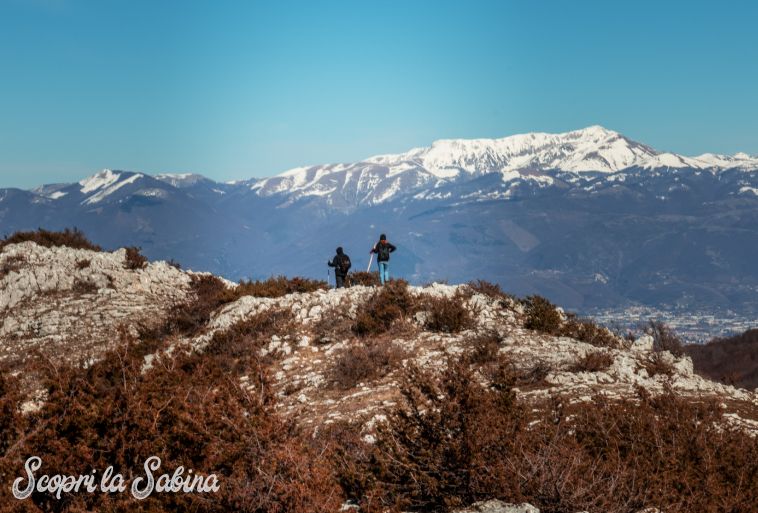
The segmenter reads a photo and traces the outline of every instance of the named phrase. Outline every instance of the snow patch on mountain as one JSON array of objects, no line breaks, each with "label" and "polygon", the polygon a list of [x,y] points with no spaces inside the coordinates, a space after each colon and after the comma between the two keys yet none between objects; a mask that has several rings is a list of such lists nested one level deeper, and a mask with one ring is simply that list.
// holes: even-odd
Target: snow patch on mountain
[{"label": "snow patch on mountain", "polygon": [[105,169],[100,172],[79,182],[81,186],[80,192],[84,194],[88,194],[102,188],[107,187],[117,182],[121,175],[109,169]]},{"label": "snow patch on mountain", "polygon": [[407,153],[395,155],[383,155],[367,159],[367,161],[388,165],[394,162],[410,161],[415,162],[431,173],[441,178],[457,177],[461,171],[468,174],[482,174],[499,171],[532,170],[552,170],[557,169],[580,172],[589,171],[612,172],[641,163],[647,158],[658,153],[653,149],[630,140],[618,133],[599,126],[593,126],[584,129],[559,134],[539,133],[520,134],[498,139],[450,139],[434,141],[430,148],[416,148]]},{"label": "snow patch on mountain", "polygon": [[118,190],[127,185],[135,182],[144,176],[144,175],[138,173],[130,176],[123,180],[118,181],[122,175],[116,173],[116,180],[110,180],[109,176],[107,180],[101,182],[107,185],[100,185],[92,190],[98,190],[98,192],[84,200],[83,204],[89,205],[97,203],[101,201]]},{"label": "snow patch on mountain", "polygon": [[190,173],[162,173],[153,176],[158,180],[179,188],[192,186],[200,182],[209,180],[200,174]]}]

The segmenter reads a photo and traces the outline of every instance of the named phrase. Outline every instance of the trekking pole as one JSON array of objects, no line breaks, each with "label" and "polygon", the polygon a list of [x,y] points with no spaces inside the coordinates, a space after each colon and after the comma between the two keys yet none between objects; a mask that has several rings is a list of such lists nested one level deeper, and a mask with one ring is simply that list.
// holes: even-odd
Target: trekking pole
[{"label": "trekking pole", "polygon": [[366,273],[370,272],[370,268],[373,260],[373,253],[371,253],[369,262]]},{"label": "trekking pole", "polygon": [[330,278],[330,270],[331,269],[327,268],[327,283],[329,287],[331,287]]}]

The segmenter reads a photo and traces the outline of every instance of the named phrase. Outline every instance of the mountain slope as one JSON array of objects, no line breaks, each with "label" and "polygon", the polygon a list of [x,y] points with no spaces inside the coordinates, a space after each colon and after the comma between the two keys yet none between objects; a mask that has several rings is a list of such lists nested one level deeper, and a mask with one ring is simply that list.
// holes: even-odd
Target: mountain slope
[{"label": "mountain slope", "polygon": [[[234,280],[283,274],[327,278],[325,263],[338,245],[344,246],[358,269],[368,264],[368,249],[383,232],[401,249],[393,256],[391,273],[421,284],[434,279],[461,282],[484,277],[518,294],[540,293],[581,312],[613,309],[623,317],[628,306],[639,305],[662,309],[674,315],[697,317],[702,311],[723,319],[735,312],[746,320],[758,316],[758,270],[751,264],[758,247],[758,159],[740,153],[731,157],[711,154],[689,157],[662,152],[599,126],[561,134],[523,134],[499,139],[445,140],[400,154],[371,157],[359,162],[298,168],[270,178],[221,184],[194,174],[161,175],[105,170],[77,183],[47,185],[31,191],[0,190],[0,225],[4,234],[41,227],[54,230],[77,225],[102,246],[137,245],[151,258],[175,258],[189,268],[216,272]],[[729,326],[704,327],[718,334]]]}]

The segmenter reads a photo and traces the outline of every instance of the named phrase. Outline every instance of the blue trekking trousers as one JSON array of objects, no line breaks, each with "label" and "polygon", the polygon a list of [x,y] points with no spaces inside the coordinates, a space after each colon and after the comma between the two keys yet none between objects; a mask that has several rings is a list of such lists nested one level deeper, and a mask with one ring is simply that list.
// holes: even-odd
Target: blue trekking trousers
[{"label": "blue trekking trousers", "polygon": [[389,281],[389,261],[382,261],[378,263],[380,281],[382,285],[387,281]]}]

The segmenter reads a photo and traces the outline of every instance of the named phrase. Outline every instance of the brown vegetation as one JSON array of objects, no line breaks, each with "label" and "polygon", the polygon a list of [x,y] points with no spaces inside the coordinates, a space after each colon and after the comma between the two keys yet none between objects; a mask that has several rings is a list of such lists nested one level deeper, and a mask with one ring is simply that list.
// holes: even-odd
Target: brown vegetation
[{"label": "brown vegetation", "polygon": [[475,365],[481,365],[491,363],[497,361],[499,355],[499,351],[502,339],[497,332],[486,332],[470,338],[467,342],[468,349],[467,354],[468,361]]},{"label": "brown vegetation", "polygon": [[675,372],[675,369],[671,361],[660,352],[652,352],[643,363],[643,365],[649,376],[661,375],[668,376],[673,376]]},{"label": "brown vegetation", "polygon": [[5,259],[5,260],[0,268],[0,279],[2,279],[6,276],[12,272],[16,272],[20,270],[21,265],[24,261],[24,257],[21,255],[15,255]]},{"label": "brown vegetation", "polygon": [[507,301],[515,303],[517,301],[515,297],[503,291],[499,285],[483,280],[476,280],[468,283],[467,286],[470,290],[476,293],[482,294],[496,300],[500,301],[502,306],[505,306]]},{"label": "brown vegetation", "polygon": [[229,287],[218,277],[209,274],[191,275],[191,298],[187,302],[174,306],[169,312],[166,319],[161,327],[151,333],[151,338],[158,338],[172,333],[191,334],[205,326],[213,312],[224,305],[233,302],[246,295],[256,295],[260,297],[279,297],[286,294],[308,290],[316,290],[326,283],[317,281],[300,278],[287,279],[283,277],[272,278],[264,281],[250,282],[242,282],[235,287]]},{"label": "brown vegetation", "polygon": [[692,358],[695,371],[709,378],[728,384],[752,390],[758,387],[758,329],[751,329],[742,334],[726,338],[715,339],[703,345],[684,345],[684,352]]},{"label": "brown vegetation", "polygon": [[381,339],[354,343],[339,353],[329,375],[329,381],[336,387],[342,389],[349,389],[361,383],[372,381],[381,378],[397,368],[406,356],[405,351],[388,339]]},{"label": "brown vegetation", "polygon": [[312,326],[312,331],[314,335],[314,343],[319,344],[324,344],[336,342],[350,338],[353,334],[352,328],[353,321],[348,314],[350,307],[348,301],[344,301],[338,306],[329,308],[322,312],[320,319]]},{"label": "brown vegetation", "polygon": [[77,260],[76,265],[76,266],[78,270],[83,270],[91,266],[91,260],[89,259],[80,259],[82,260]]},{"label": "brown vegetation", "polygon": [[235,290],[236,297],[249,296],[274,298],[293,293],[304,293],[313,292],[319,290],[328,290],[328,285],[325,281],[308,279],[299,277],[289,278],[282,276],[279,276],[260,281],[241,281]]},{"label": "brown vegetation", "polygon": [[597,325],[594,321],[586,319],[580,319],[569,313],[567,320],[561,327],[559,331],[559,335],[570,337],[597,347],[606,348],[618,348],[620,344],[619,340],[611,331],[604,327]]},{"label": "brown vegetation", "polygon": [[395,510],[442,511],[496,496],[511,502],[529,502],[547,513],[571,513],[584,510],[613,513],[632,512],[654,506],[673,513],[700,511],[748,511],[758,502],[758,444],[749,434],[723,426],[720,409],[714,402],[694,403],[669,394],[655,399],[645,394],[631,400],[615,401],[598,397],[590,404],[569,405],[556,401],[545,405],[544,411],[532,412],[513,395],[508,380],[496,380],[487,386],[479,384],[466,364],[452,362],[440,378],[414,367],[403,381],[404,404],[393,410],[378,432],[376,446],[369,448],[354,443],[353,464],[341,464],[350,495],[368,511]]},{"label": "brown vegetation", "polygon": [[535,295],[533,296],[528,296],[524,301],[526,317],[525,328],[553,335],[558,335],[563,321],[561,315],[553,304],[546,299],[540,296]]},{"label": "brown vegetation", "polygon": [[[86,472],[90,469],[104,470],[109,464],[127,477],[143,474],[142,461],[154,454],[162,459],[162,471],[171,471],[181,465],[201,473],[217,473],[222,490],[210,496],[196,493],[155,493],[139,504],[139,511],[154,513],[180,511],[225,512],[330,512],[339,509],[341,496],[324,451],[315,451],[291,424],[285,423],[276,415],[263,368],[252,357],[243,364],[253,391],[239,385],[239,360],[252,354],[244,336],[235,336],[212,344],[203,355],[175,355],[171,361],[157,361],[149,371],[142,373],[143,355],[153,349],[142,343],[126,343],[90,367],[55,366],[52,362],[39,362],[45,375],[48,398],[40,411],[25,418],[2,415],[2,438],[10,438],[12,443],[5,441],[0,459],[0,472],[4,482],[23,473],[23,460],[29,454],[41,455],[46,474]],[[135,504],[129,493],[118,494],[86,493],[67,495],[59,502],[46,493],[35,493],[23,504],[10,497],[10,485],[0,488],[0,502],[9,508],[21,507],[28,512],[131,511]],[[9,394],[7,385],[0,381],[0,408],[6,408]]]},{"label": "brown vegetation", "polygon": [[403,280],[393,280],[386,284],[371,296],[364,307],[359,310],[352,330],[360,336],[378,335],[387,332],[395,322],[413,314],[417,308],[417,302],[408,289],[408,283]]},{"label": "brown vegetation", "polygon": [[145,268],[147,264],[147,258],[141,254],[141,248],[137,247],[126,247],[125,250],[126,250],[124,267],[129,270],[137,270]]},{"label": "brown vegetation", "polygon": [[367,272],[360,271],[356,272],[352,272],[348,274],[347,280],[349,285],[380,286],[380,281],[378,272]]},{"label": "brown vegetation", "polygon": [[21,232],[17,232],[0,241],[0,252],[7,245],[20,243],[30,241],[42,246],[47,247],[65,246],[75,249],[83,249],[95,251],[102,251],[101,247],[90,242],[82,232],[76,228],[70,229],[67,228],[60,232],[44,230],[40,228],[36,231]]},{"label": "brown vegetation", "polygon": [[172,258],[165,262],[168,264],[168,265],[178,270],[181,270],[182,268],[181,264],[177,261]]},{"label": "brown vegetation", "polygon": [[88,294],[97,293],[98,289],[97,285],[93,282],[89,280],[83,280],[79,278],[75,278],[74,283],[72,287],[72,291],[76,294]]},{"label": "brown vegetation", "polygon": [[473,326],[473,320],[468,309],[464,303],[465,299],[461,294],[456,294],[452,297],[440,296],[428,296],[423,299],[420,307],[426,312],[425,327],[431,331],[449,333],[456,333]]},{"label": "brown vegetation", "polygon": [[676,356],[682,356],[684,353],[684,344],[680,337],[669,327],[663,323],[658,321],[650,321],[646,330],[653,338],[653,351],[668,351]]},{"label": "brown vegetation", "polygon": [[620,346],[619,339],[608,329],[598,325],[593,320],[577,318],[574,314],[567,314],[565,321],[556,307],[546,299],[540,296],[528,296],[524,302],[527,317],[525,323],[526,328],[556,336],[566,336],[598,347],[611,348],[616,348]]},{"label": "brown vegetation", "polygon": [[598,350],[600,351],[592,351],[587,353],[583,356],[574,364],[570,370],[573,372],[597,372],[607,370],[612,365],[614,360],[612,355],[606,351]]}]

